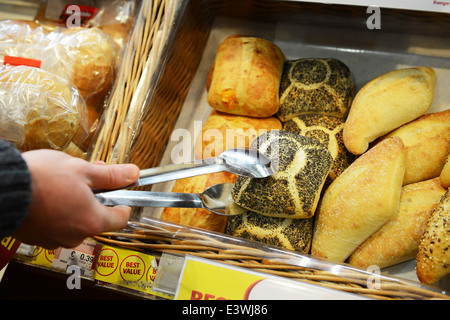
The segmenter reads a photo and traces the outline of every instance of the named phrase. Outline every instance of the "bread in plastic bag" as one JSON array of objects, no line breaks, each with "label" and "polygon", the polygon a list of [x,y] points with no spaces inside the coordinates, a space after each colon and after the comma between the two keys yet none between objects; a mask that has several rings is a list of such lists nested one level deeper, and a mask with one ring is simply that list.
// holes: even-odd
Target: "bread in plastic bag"
[{"label": "bread in plastic bag", "polygon": [[58,150],[65,150],[72,141],[80,144],[88,135],[86,109],[84,100],[77,89],[64,78],[42,69],[26,66],[4,66],[0,67],[0,138],[13,142],[21,151],[44,148],[50,148]]},{"label": "bread in plastic bag", "polygon": [[[111,35],[121,51],[124,51],[130,31],[134,23],[137,10],[140,8],[139,4],[134,0],[103,0],[98,2],[98,11],[88,25],[91,27],[97,27]],[[118,55],[122,55],[123,52]]]},{"label": "bread in plastic bag", "polygon": [[90,28],[63,28],[47,29],[33,22],[4,20],[0,22],[0,63],[3,63],[4,55],[41,60],[41,68],[67,79],[76,86],[85,100],[87,105],[98,107],[103,107],[104,99],[112,87],[114,81],[117,52],[117,46],[110,35],[96,27]]}]

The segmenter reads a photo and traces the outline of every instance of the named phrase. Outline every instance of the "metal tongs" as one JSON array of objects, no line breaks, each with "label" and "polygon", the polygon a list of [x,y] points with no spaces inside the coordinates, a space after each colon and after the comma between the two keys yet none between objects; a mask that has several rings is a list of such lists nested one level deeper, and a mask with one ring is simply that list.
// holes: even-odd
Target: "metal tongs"
[{"label": "metal tongs", "polygon": [[[224,171],[252,178],[262,178],[267,177],[275,173],[272,163],[268,158],[254,149],[237,148],[227,150],[215,158],[189,163],[169,165],[160,167],[141,170],[139,179],[131,187],[143,186],[205,174]],[[231,198],[232,183],[224,183],[211,186],[201,193],[183,193],[127,190],[113,190],[96,193],[97,199],[103,204],[112,206],[119,205],[125,205],[139,207],[167,207],[190,208],[203,208],[220,215],[237,215],[248,211],[237,205]]]}]

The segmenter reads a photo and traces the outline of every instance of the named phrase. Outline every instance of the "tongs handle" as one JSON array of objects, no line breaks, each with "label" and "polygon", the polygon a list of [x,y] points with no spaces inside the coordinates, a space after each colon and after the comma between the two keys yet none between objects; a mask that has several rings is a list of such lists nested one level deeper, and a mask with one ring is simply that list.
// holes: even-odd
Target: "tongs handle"
[{"label": "tongs handle", "polygon": [[118,190],[94,194],[96,197],[102,204],[110,206],[123,205],[138,207],[163,207],[186,208],[204,208],[204,204],[199,194],[193,193],[158,192],[150,191],[119,190]]},{"label": "tongs handle", "polygon": [[164,166],[145,169],[140,170],[140,174],[138,180],[134,183],[121,188],[112,190],[98,189],[91,190],[96,194],[100,194],[99,193],[136,187],[143,186],[185,178],[222,171],[224,170],[223,160],[219,158],[210,158],[210,159],[192,162],[193,163],[172,164]]},{"label": "tongs handle", "polygon": [[191,163],[173,164],[160,167],[150,168],[141,170],[139,178],[132,186],[134,187],[154,184],[174,180],[200,175],[217,172],[223,170],[223,161],[218,158],[213,158],[206,161],[202,160]]}]

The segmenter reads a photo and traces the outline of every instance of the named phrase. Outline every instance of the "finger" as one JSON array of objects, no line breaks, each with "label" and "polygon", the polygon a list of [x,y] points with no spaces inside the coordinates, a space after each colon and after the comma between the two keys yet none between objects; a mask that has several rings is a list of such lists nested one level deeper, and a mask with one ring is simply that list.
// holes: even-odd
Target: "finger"
[{"label": "finger", "polygon": [[93,164],[92,166],[91,164],[87,173],[88,185],[92,188],[108,189],[112,189],[124,187],[133,183],[138,179],[139,175],[139,169],[136,165],[132,164],[106,165],[97,165]]},{"label": "finger", "polygon": [[120,206],[110,207],[102,206],[103,208],[98,210],[99,216],[98,214],[96,226],[90,225],[95,229],[91,229],[89,232],[91,236],[105,232],[116,231],[125,228],[130,218],[131,210],[129,206]]},{"label": "finger", "polygon": [[130,218],[131,210],[129,206],[122,206],[107,207],[107,212],[105,226],[105,230],[101,232],[116,231],[125,228]]}]

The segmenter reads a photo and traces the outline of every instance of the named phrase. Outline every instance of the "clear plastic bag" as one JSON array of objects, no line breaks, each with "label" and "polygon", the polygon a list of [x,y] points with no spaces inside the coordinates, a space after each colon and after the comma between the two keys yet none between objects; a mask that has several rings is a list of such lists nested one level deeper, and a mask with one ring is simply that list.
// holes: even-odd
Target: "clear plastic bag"
[{"label": "clear plastic bag", "polygon": [[[72,1],[64,0],[48,0],[44,14],[36,17],[42,25],[46,25],[72,28],[73,27],[97,27],[110,35],[114,40],[118,46],[119,52],[118,56],[121,56],[127,43],[131,29],[132,29],[137,12],[140,7],[141,0],[91,0],[77,1],[76,5]],[[72,19],[71,15],[75,16],[78,13],[78,19]]]},{"label": "clear plastic bag", "polygon": [[87,105],[97,108],[102,108],[106,96],[111,89],[115,79],[115,71],[117,52],[117,46],[111,36],[98,28],[56,28],[49,30],[35,23],[9,20],[0,21],[0,63],[3,63],[5,55],[35,59],[41,61],[41,68],[67,79],[76,86],[85,100]]},{"label": "clear plastic bag", "polygon": [[26,66],[0,66],[0,138],[13,142],[21,151],[44,148],[50,148],[58,150],[65,150],[71,142],[78,144],[82,143],[88,136],[88,123],[85,102],[79,91],[64,78],[42,69]]}]

